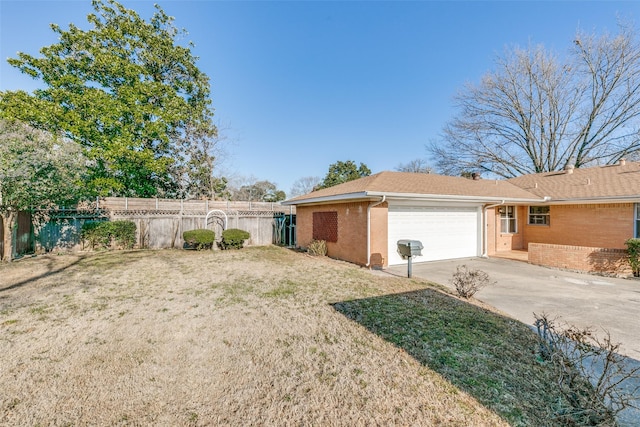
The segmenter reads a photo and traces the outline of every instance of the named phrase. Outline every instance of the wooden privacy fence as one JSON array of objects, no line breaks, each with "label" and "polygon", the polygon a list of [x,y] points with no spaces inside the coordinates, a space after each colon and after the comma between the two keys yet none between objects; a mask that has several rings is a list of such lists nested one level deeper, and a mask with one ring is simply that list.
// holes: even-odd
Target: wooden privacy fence
[{"label": "wooden privacy fence", "polygon": [[98,209],[106,210],[117,213],[124,212],[133,212],[138,211],[146,213],[157,212],[165,214],[204,214],[215,209],[226,211],[241,212],[275,212],[289,214],[295,214],[295,207],[291,206],[284,206],[278,203],[264,202],[224,201],[200,200],[190,200],[147,198],[131,198],[107,197],[96,200],[96,204]]},{"label": "wooden privacy fence", "polygon": [[268,245],[273,243],[292,244],[295,238],[294,234],[277,226],[285,222],[277,220],[287,216],[289,225],[294,223],[291,219],[295,214],[295,208],[276,203],[197,200],[153,199],[137,198],[121,198],[109,197],[96,200],[96,209],[111,220],[128,220],[136,223],[137,235],[137,246],[141,248],[161,249],[166,248],[181,248],[184,242],[182,236],[184,231],[202,228],[212,229],[216,234],[216,239],[220,240],[223,229],[236,228],[249,232],[251,237],[247,242],[248,245]]},{"label": "wooden privacy fence", "polygon": [[206,228],[213,230],[218,241],[224,228],[238,228],[249,232],[251,236],[247,244],[252,245],[268,245],[273,243],[287,245],[295,245],[295,208],[274,203],[254,202],[128,198],[109,197],[95,200],[91,205],[83,208],[64,209],[44,212],[46,220],[39,222],[31,232],[31,242],[35,242],[37,250],[48,252],[57,249],[81,249],[80,231],[84,223],[109,220],[128,220],[136,223],[137,235],[136,247],[153,249],[174,248],[181,248],[183,244],[182,233],[188,230]]},{"label": "wooden privacy fence", "polygon": [[[15,227],[12,231],[12,240],[13,248],[12,252],[17,256],[33,252],[34,248],[32,217],[30,212],[20,211],[17,215]],[[0,217],[0,260],[4,249],[4,228],[3,219]]]}]

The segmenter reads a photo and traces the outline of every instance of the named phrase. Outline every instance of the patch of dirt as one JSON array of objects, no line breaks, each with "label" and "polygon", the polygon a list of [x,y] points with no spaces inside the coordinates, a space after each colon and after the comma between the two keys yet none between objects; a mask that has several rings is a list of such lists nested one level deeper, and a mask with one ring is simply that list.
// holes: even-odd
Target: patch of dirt
[{"label": "patch of dirt", "polygon": [[414,290],[425,286],[418,281],[373,275],[357,266],[271,246],[233,251],[142,251],[87,253],[42,256],[0,266],[0,422],[4,425],[322,425],[427,425],[472,426],[507,425],[502,419],[403,351],[332,309],[331,303]]}]

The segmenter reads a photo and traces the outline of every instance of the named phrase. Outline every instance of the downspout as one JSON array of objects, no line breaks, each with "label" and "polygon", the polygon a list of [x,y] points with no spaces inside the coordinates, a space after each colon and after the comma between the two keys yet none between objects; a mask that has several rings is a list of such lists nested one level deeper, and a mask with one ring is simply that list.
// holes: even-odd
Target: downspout
[{"label": "downspout", "polygon": [[372,204],[369,204],[367,208],[367,262],[366,267],[370,269],[371,259],[370,261],[371,255],[371,208],[379,205],[385,202],[386,198],[386,195],[383,195],[381,200]]},{"label": "downspout", "polygon": [[505,204],[505,200],[503,200],[499,203],[485,206],[483,210],[483,225],[482,229],[483,239],[483,253],[480,257],[488,258],[488,247],[487,226],[488,228],[487,219],[487,213],[488,209],[503,205]]}]

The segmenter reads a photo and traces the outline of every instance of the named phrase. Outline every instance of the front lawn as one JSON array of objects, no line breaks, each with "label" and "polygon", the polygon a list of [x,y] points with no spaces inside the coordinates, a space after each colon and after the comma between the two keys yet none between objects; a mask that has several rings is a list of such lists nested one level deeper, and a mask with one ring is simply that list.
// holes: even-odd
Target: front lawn
[{"label": "front lawn", "polygon": [[511,425],[553,425],[552,416],[557,399],[544,370],[535,362],[533,334],[527,326],[441,293],[427,282],[374,274],[357,266],[324,258],[317,258],[276,247],[259,247],[233,251],[142,251],[86,253],[42,256],[0,266],[0,425],[441,425],[468,426]]}]

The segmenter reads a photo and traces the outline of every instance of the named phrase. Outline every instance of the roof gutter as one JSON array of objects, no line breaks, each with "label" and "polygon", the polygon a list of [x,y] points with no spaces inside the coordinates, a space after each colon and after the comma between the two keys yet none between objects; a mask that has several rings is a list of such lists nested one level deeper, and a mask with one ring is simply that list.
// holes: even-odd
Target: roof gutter
[{"label": "roof gutter", "polygon": [[[417,199],[425,201],[439,201],[462,202],[489,203],[496,201],[496,196],[478,196],[429,194],[403,193],[377,192],[365,192],[369,196],[380,196],[385,195],[390,199],[398,199],[413,200]],[[504,202],[517,203],[539,203],[544,200],[541,198],[505,198],[497,200],[504,200]]]},{"label": "roof gutter", "polygon": [[580,198],[552,199],[549,197],[545,197],[545,201],[551,201],[554,205],[571,204],[582,204],[603,203],[601,202],[611,203],[620,202],[618,203],[640,202],[640,195],[631,195],[629,196],[612,196],[592,198]]},{"label": "roof gutter", "polygon": [[382,195],[382,199],[377,202],[368,205],[367,210],[367,262],[366,267],[371,268],[370,263],[371,265],[371,208],[379,205],[385,202],[386,198],[386,195]]},{"label": "roof gutter", "polygon": [[306,204],[327,203],[359,199],[370,197],[372,197],[366,193],[368,192],[358,192],[343,194],[334,195],[328,196],[312,197],[304,199],[295,199],[287,200],[280,203],[283,205],[299,205]]},{"label": "roof gutter", "polygon": [[487,213],[488,209],[504,205],[506,201],[504,199],[499,203],[492,204],[490,205],[486,205],[483,209],[483,214],[482,221],[483,219],[482,229],[483,253],[480,257],[488,258],[488,235],[487,237],[488,232],[487,227],[488,227],[487,220]]},{"label": "roof gutter", "polygon": [[[282,202],[282,205],[293,205],[316,204],[346,201],[348,200],[365,199],[384,197],[388,199],[403,200],[416,200],[432,202],[490,203],[495,201],[497,197],[485,196],[447,195],[433,194],[401,193],[394,192],[365,191],[351,193],[302,199],[293,199]],[[542,198],[505,198],[505,203],[508,202],[516,204],[540,203],[544,201]]]}]

